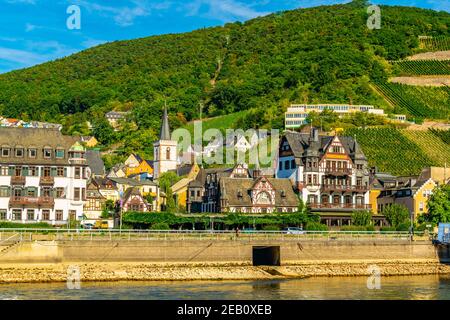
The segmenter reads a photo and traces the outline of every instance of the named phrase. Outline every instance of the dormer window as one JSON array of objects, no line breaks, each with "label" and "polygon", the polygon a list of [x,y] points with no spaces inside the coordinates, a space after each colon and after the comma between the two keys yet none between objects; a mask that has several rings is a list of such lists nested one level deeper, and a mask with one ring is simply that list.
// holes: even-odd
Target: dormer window
[{"label": "dormer window", "polygon": [[15,151],[15,155],[16,157],[20,157],[20,158],[24,156],[24,149],[21,147],[16,147]]},{"label": "dormer window", "polygon": [[2,147],[2,157],[9,157],[10,155],[10,148],[6,146],[7,147],[3,146],[5,147]]},{"label": "dormer window", "polygon": [[48,148],[44,148],[43,155],[44,153],[44,158],[48,159],[51,158],[52,154],[52,149]]},{"label": "dormer window", "polygon": [[28,154],[29,158],[36,158],[37,156],[37,149],[35,148],[29,148],[28,150]]},{"label": "dormer window", "polygon": [[61,159],[63,159],[65,155],[65,153],[64,149],[57,149],[55,153],[56,158]]}]

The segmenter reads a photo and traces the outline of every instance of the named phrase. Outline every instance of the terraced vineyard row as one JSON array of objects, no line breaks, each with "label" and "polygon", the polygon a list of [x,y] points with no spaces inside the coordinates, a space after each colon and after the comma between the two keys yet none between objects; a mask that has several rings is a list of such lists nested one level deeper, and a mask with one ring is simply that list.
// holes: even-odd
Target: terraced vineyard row
[{"label": "terraced vineyard row", "polygon": [[431,160],[434,165],[440,166],[444,166],[445,163],[450,161],[450,146],[435,136],[432,132],[428,131],[421,131],[403,130],[402,134],[419,146],[420,148],[427,156]]},{"label": "terraced vineyard row", "polygon": [[393,62],[397,72],[402,76],[409,76],[432,75],[450,75],[450,61],[426,60],[405,60],[401,61]]},{"label": "terraced vineyard row", "polygon": [[449,88],[445,87],[420,87],[394,83],[377,83],[376,87],[390,103],[397,107],[402,111],[405,111],[417,118],[450,119],[450,99]]},{"label": "terraced vineyard row", "polygon": [[[430,166],[439,164],[427,156],[418,145],[409,139],[399,130],[391,128],[375,128],[363,129],[353,128],[345,131],[343,135],[352,136],[356,136],[357,141],[361,146],[364,153],[368,159],[371,166],[377,166],[378,170],[382,172],[388,172],[395,175],[408,175],[419,174],[424,167]],[[438,140],[434,135],[432,140]]]},{"label": "terraced vineyard row", "polygon": [[420,43],[419,47],[424,50],[431,51],[443,51],[450,50],[450,37],[446,36],[436,36],[434,37],[428,37],[419,39]]},{"label": "terraced vineyard row", "polygon": [[450,146],[450,129],[448,130],[444,130],[436,129],[430,128],[432,129],[429,129],[431,133],[440,138],[442,141]]}]

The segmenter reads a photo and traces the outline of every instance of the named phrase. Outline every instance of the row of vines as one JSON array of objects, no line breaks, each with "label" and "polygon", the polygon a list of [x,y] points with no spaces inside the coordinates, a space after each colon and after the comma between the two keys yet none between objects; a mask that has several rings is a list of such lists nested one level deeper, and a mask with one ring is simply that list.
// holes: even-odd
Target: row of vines
[{"label": "row of vines", "polygon": [[406,112],[418,119],[430,118],[437,119],[443,119],[448,120],[450,117],[450,89],[447,87],[426,87],[410,86],[402,84],[392,83],[380,83],[375,84],[378,90],[390,103],[396,107],[396,112]]},{"label": "row of vines", "polygon": [[[359,128],[353,128],[345,130],[343,134],[347,136],[355,136],[363,151],[369,161],[369,166],[376,166],[380,172],[387,172],[396,175],[418,175],[424,167],[433,166],[444,166],[445,157],[450,156],[450,151],[446,145],[438,138],[431,133],[426,132],[412,131],[410,133],[405,130],[401,130],[392,128],[380,128],[363,129]],[[429,152],[434,148],[439,149],[431,154]],[[442,155],[438,154],[443,151]],[[416,134],[418,138],[415,138]]]},{"label": "row of vines", "polygon": [[446,36],[437,36],[433,37],[425,37],[419,38],[419,47],[421,50],[432,51],[443,51],[450,50],[450,37]]},{"label": "row of vines", "polygon": [[450,60],[441,61],[435,60],[403,60],[394,62],[395,72],[402,76],[410,76],[433,75],[450,75]]}]

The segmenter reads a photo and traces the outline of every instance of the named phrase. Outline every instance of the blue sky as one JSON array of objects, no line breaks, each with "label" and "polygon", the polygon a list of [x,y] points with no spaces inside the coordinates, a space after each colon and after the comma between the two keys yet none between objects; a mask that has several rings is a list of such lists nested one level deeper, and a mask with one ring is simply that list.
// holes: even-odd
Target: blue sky
[{"label": "blue sky", "polygon": [[[185,32],[204,27],[222,25],[227,22],[242,21],[277,11],[326,4],[332,4],[350,2],[342,0],[176,0],[16,0],[0,0],[0,73],[22,68],[59,58],[105,42],[143,37],[157,34]],[[450,0],[371,0],[375,4],[391,4],[415,6],[450,12]],[[81,30],[69,30],[66,25],[66,20],[70,15],[65,12],[70,5],[78,5],[81,10]]]}]

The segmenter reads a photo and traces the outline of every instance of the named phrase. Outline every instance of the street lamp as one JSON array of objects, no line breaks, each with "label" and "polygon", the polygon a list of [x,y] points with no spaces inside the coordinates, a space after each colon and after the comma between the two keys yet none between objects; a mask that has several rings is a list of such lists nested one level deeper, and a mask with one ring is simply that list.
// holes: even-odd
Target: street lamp
[{"label": "street lamp", "polygon": [[411,212],[410,219],[410,241],[413,241],[413,226],[414,214],[415,213]]}]

